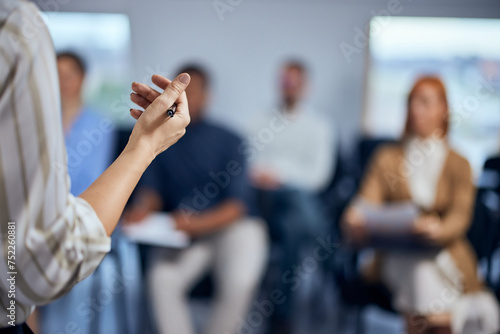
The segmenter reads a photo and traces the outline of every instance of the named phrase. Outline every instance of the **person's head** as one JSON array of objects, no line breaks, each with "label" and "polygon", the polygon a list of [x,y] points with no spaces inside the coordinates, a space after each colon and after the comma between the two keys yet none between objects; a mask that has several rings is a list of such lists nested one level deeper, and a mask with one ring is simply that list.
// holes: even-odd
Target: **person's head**
[{"label": "person's head", "polygon": [[447,135],[449,122],[449,113],[446,90],[444,84],[438,77],[432,76],[426,76],[417,80],[409,94],[407,104],[408,109],[404,137],[415,136],[425,138],[437,134],[443,137]]},{"label": "person's head", "polygon": [[190,75],[191,79],[190,83],[186,90],[191,118],[194,121],[198,120],[202,117],[209,100],[209,96],[210,80],[208,72],[202,67],[196,64],[189,64],[181,68],[177,73],[187,73]]},{"label": "person's head", "polygon": [[304,96],[306,91],[307,85],[307,70],[305,65],[301,61],[291,60],[293,61],[288,61],[283,65],[282,69],[280,85],[281,93],[283,101],[282,101],[286,106],[291,107],[295,106]]},{"label": "person's head", "polygon": [[57,63],[59,79],[61,98],[63,102],[69,100],[80,98],[81,96],[86,69],[85,63],[81,57],[75,53],[71,52],[63,52],[57,54]]}]

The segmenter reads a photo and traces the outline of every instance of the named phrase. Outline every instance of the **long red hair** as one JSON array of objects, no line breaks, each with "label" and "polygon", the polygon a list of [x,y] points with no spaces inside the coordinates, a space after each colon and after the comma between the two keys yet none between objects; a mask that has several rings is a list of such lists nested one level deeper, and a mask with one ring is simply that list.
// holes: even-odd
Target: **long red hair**
[{"label": "long red hair", "polygon": [[417,80],[410,92],[408,96],[407,103],[407,115],[406,122],[403,135],[403,138],[408,138],[412,133],[412,127],[410,114],[411,112],[411,102],[418,89],[424,85],[428,85],[435,89],[438,95],[445,107],[445,110],[443,114],[443,125],[442,123],[443,138],[447,135],[449,127],[449,110],[446,89],[444,84],[441,79],[435,76],[424,76]]}]

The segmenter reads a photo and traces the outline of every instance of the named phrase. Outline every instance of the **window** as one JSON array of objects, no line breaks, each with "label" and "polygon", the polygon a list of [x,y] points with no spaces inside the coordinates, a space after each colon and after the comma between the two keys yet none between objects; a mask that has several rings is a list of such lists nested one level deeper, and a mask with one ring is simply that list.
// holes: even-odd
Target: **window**
[{"label": "window", "polygon": [[82,56],[87,66],[87,72],[85,90],[85,103],[97,110],[117,123],[122,123],[132,120],[128,112],[129,108],[127,105],[129,97],[131,80],[130,37],[130,26],[128,16],[123,14],[93,13],[45,12],[43,15],[54,41],[56,51],[72,51]]},{"label": "window", "polygon": [[370,21],[369,56],[369,63],[367,75],[363,128],[366,135],[400,138],[405,123],[407,94],[418,77],[427,74],[439,75],[447,87],[450,109],[450,145],[468,159],[477,176],[486,158],[499,152],[500,136],[500,46],[498,42],[500,34],[500,20],[490,19],[405,17],[375,17]]}]

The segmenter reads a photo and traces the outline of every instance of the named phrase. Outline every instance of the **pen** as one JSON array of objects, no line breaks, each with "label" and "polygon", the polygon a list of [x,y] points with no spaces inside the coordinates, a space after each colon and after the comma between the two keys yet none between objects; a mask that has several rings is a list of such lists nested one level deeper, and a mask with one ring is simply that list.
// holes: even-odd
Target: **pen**
[{"label": "pen", "polygon": [[177,108],[176,104],[173,104],[167,111],[167,113],[169,117],[173,117],[176,111],[176,106]]}]

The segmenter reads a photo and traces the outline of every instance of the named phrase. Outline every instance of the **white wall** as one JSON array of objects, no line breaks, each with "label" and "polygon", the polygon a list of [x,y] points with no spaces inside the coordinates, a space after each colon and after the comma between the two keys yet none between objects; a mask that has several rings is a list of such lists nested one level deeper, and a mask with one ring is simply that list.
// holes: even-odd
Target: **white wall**
[{"label": "white wall", "polygon": [[[170,75],[185,61],[196,60],[202,61],[211,70],[215,83],[211,116],[240,129],[256,110],[272,106],[275,102],[277,71],[281,60],[290,56],[296,56],[303,59],[308,63],[312,73],[311,105],[329,115],[340,131],[344,147],[348,148],[359,129],[362,106],[364,70],[366,58],[365,50],[353,56],[351,62],[347,61],[339,46],[343,42],[353,45],[355,37],[354,27],[364,28],[371,15],[390,8],[388,0],[221,0],[234,9],[223,14],[224,20],[220,19],[212,0],[153,0],[145,1],[123,0],[36,0],[40,6],[49,10],[96,12],[116,12],[128,14],[131,20],[134,67],[131,79],[138,81],[143,80],[152,71]],[[500,17],[500,0],[401,0],[400,5],[392,5],[398,8],[399,15],[424,16]]]}]

